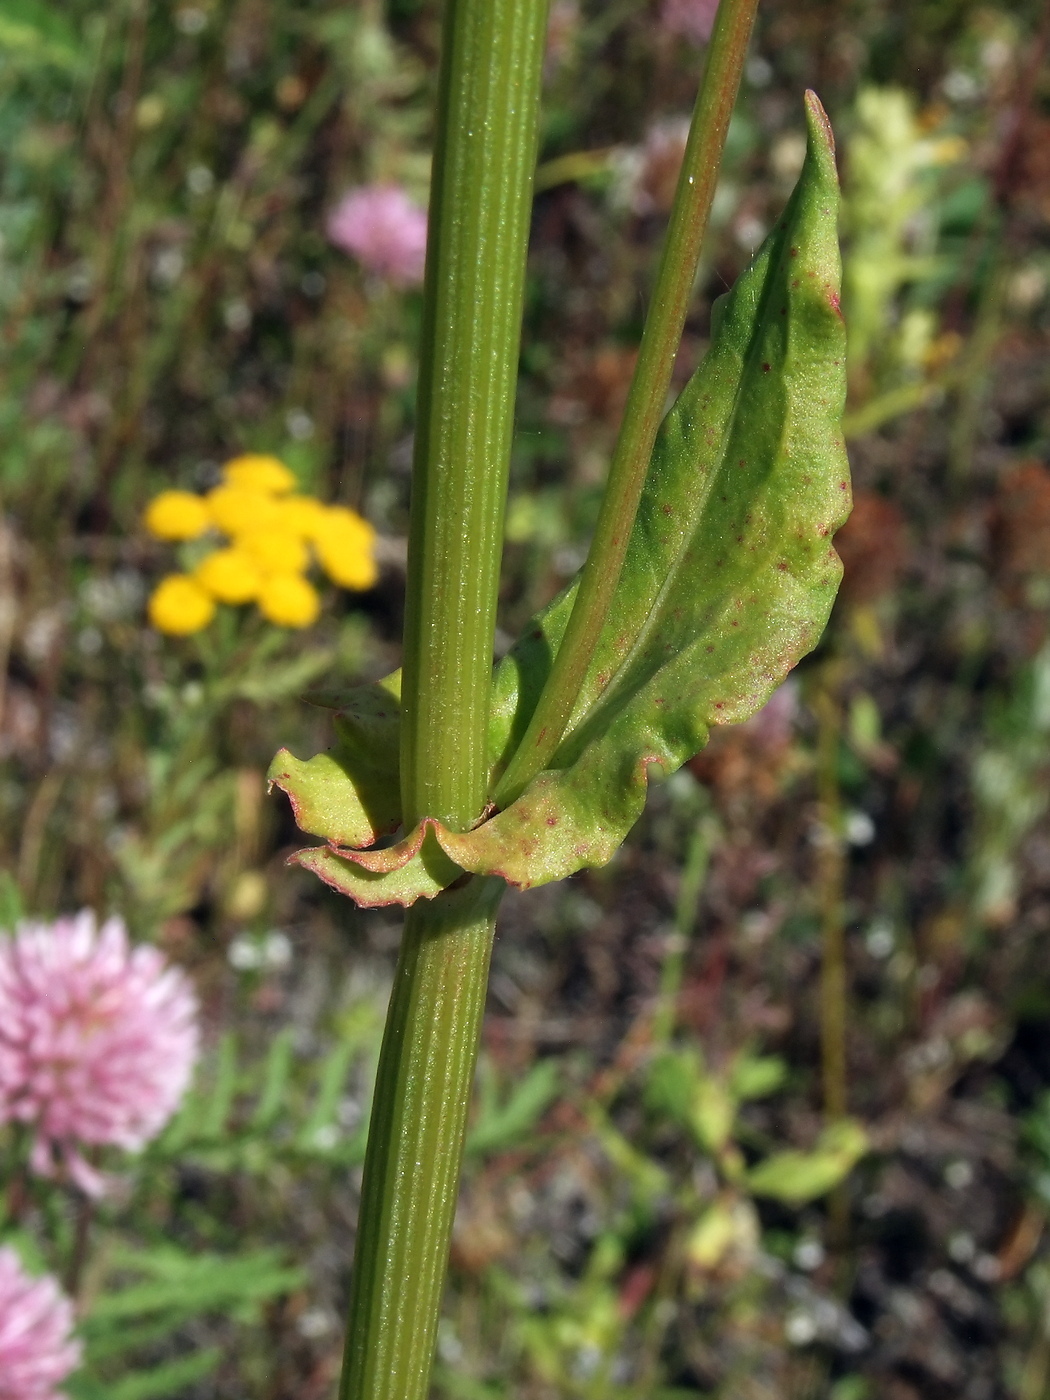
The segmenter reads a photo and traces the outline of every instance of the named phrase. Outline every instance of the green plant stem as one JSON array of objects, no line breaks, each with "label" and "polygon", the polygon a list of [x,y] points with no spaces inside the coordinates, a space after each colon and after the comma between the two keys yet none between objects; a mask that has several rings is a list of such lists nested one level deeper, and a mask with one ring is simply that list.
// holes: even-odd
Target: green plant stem
[{"label": "green plant stem", "polygon": [[858,438],[876,430],[888,422],[916,411],[943,398],[946,392],[956,384],[960,376],[959,368],[954,366],[931,379],[899,386],[875,397],[846,414],[842,421],[843,434],[848,441]]},{"label": "green plant stem", "polygon": [[958,373],[958,396],[949,436],[948,455],[948,476],[953,490],[957,496],[961,486],[972,474],[975,449],[979,440],[981,419],[988,389],[989,373],[995,350],[1003,329],[1003,312],[1010,264],[1003,242],[1005,230],[1001,226],[993,232],[991,262],[981,286],[974,324]]},{"label": "green plant stem", "polygon": [[[406,827],[432,815],[454,830],[467,830],[484,808],[493,638],[515,391],[547,0],[446,0],[427,261],[409,547],[402,689],[401,752],[403,816]],[[364,1174],[340,1400],[425,1400],[450,1239],[496,912],[503,881],[475,879],[409,910],[381,1052]]]},{"label": "green plant stem", "polygon": [[818,860],[817,882],[821,924],[822,950],[820,994],[823,1095],[825,1113],[831,1122],[845,1116],[847,1108],[846,1031],[847,984],[845,954],[844,909],[845,853],[842,832],[842,817],[838,775],[838,756],[841,728],[841,718],[835,667],[828,667],[815,703],[819,726],[817,766],[823,842]]},{"label": "green plant stem", "polygon": [[509,805],[552,757],[569,721],[619,578],[665,402],[690,300],[729,123],[737,95],[758,0],[721,0],[694,113],[656,283],[601,509],[569,623],[529,727],[499,784],[494,799],[500,808]]},{"label": "green plant stem", "polygon": [[597,149],[572,152],[545,162],[537,168],[535,176],[535,189],[537,193],[554,188],[561,184],[576,182],[607,173],[611,167],[611,159],[620,148],[616,146],[608,146]]},{"label": "green plant stem", "polygon": [[462,1152],[498,903],[504,884],[496,879],[473,879],[467,887],[413,906],[408,912],[383,1043],[365,1163],[340,1400],[422,1400],[426,1397],[457,1195]]},{"label": "green plant stem", "polygon": [[689,842],[675,909],[673,944],[663,963],[656,1011],[651,1032],[651,1044],[654,1049],[666,1048],[673,1036],[678,1014],[678,1007],[690,938],[693,934],[711,855],[719,833],[714,817],[705,815],[698,823]]},{"label": "green plant stem", "polygon": [[402,690],[401,762],[403,813],[406,828],[431,815],[458,832],[469,828],[483,811],[487,779],[487,736],[494,627],[518,360],[527,240],[536,155],[539,95],[547,0],[448,0],[445,17],[427,263],[409,545]]},{"label": "green plant stem", "polygon": [[[824,1112],[829,1123],[846,1117],[848,1088],[846,1042],[848,991],[845,938],[845,895],[846,861],[838,768],[841,733],[841,668],[832,662],[825,667],[822,685],[815,698],[818,727],[817,777],[823,841],[818,855],[817,886],[821,927],[820,1018]],[[831,1192],[828,1202],[830,1243],[842,1255],[849,1238],[849,1196],[842,1183]]]}]

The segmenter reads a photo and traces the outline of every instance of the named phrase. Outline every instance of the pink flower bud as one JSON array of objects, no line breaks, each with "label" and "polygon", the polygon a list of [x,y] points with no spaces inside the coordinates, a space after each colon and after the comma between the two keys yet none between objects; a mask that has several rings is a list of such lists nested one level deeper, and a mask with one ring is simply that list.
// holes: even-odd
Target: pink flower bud
[{"label": "pink flower bud", "polygon": [[427,230],[427,214],[397,185],[372,185],[353,190],[341,200],[329,217],[327,224],[328,237],[333,244],[355,257],[367,271],[396,285],[406,286],[420,283],[423,277]]},{"label": "pink flower bud", "polygon": [[710,39],[718,7],[718,0],[663,0],[659,21],[668,32],[685,38],[697,44],[704,44]]}]

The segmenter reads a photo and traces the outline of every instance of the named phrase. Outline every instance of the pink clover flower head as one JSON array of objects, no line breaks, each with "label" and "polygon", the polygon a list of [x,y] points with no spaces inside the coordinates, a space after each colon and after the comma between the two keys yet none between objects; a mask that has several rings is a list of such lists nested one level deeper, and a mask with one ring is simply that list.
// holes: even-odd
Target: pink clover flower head
[{"label": "pink clover flower head", "polygon": [[698,45],[706,44],[710,39],[718,7],[718,0],[663,0],[660,15],[660,23],[667,32],[684,38]]},{"label": "pink clover flower head", "polygon": [[356,258],[365,270],[396,285],[406,286],[420,283],[423,279],[427,231],[427,215],[399,185],[377,184],[358,188],[345,195],[330,215],[327,222],[328,237],[333,244]]},{"label": "pink clover flower head", "polygon": [[54,1176],[61,1167],[86,1194],[103,1194],[106,1179],[85,1160],[80,1149],[113,1146],[136,1152],[159,1132],[177,1108],[189,1082],[199,1047],[198,1004],[189,979],[152,946],[130,947],[123,921],[112,917],[99,927],[90,910],[52,923],[22,922],[12,938],[0,939],[0,1122],[24,1123],[34,1135],[30,1166],[39,1175]]},{"label": "pink clover flower head", "polygon": [[72,1336],[74,1313],[72,1304],[51,1276],[33,1279],[25,1272],[17,1255],[9,1246],[0,1249],[0,1400],[62,1400],[56,1387],[80,1364],[81,1345]]}]

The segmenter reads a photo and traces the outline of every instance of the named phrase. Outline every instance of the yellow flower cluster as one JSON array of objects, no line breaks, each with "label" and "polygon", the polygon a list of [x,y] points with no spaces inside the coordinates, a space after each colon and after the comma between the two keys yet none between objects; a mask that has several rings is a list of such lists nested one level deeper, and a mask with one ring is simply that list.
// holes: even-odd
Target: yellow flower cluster
[{"label": "yellow flower cluster", "polygon": [[150,622],[160,631],[180,636],[196,632],[209,625],[219,602],[237,605],[255,602],[263,616],[280,627],[303,628],[315,622],[321,605],[317,591],[305,575],[315,559],[335,584],[354,591],[372,588],[378,576],[374,555],[375,529],[346,506],[327,506],[313,497],[294,494],[295,477],[276,457],[251,454],[233,459],[223,467],[222,483],[203,496],[180,490],[166,490],[151,501],[143,519],[148,532],[160,539],[175,542],[194,540],[214,530],[228,537],[229,543],[205,555],[191,573],[170,574],[161,581],[148,601]]}]

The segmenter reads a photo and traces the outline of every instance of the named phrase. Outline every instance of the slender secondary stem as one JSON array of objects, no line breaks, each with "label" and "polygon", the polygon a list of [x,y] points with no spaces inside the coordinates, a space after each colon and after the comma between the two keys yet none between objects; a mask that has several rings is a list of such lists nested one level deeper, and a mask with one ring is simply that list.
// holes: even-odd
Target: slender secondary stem
[{"label": "slender secondary stem", "polygon": [[672,945],[665,958],[661,974],[658,999],[650,1033],[651,1046],[655,1049],[664,1048],[671,1042],[679,1012],[679,1001],[686,962],[686,955],[694,929],[712,852],[718,837],[717,823],[711,816],[705,816],[698,823],[689,842],[674,913]]},{"label": "slender secondary stem", "polygon": [[500,808],[509,805],[548,762],[566,730],[618,581],[659,424],[662,419],[675,359],[682,334],[731,114],[735,103],[758,0],[721,0],[691,127],[649,313],[597,524],[569,623],[529,727],[497,787],[495,799]]},{"label": "slender secondary stem", "polygon": [[447,0],[431,205],[409,544],[402,689],[401,763],[403,812],[406,828],[431,815],[456,830],[467,830],[484,808],[487,777],[486,750],[496,603],[518,361],[527,241],[536,155],[540,77],[548,0]]},{"label": "slender secondary stem", "polygon": [[820,996],[821,1042],[824,1109],[829,1120],[841,1119],[847,1113],[847,1066],[846,1062],[847,982],[844,918],[845,853],[841,828],[842,818],[838,775],[838,754],[841,724],[837,669],[833,664],[827,668],[824,685],[817,697],[816,707],[819,724],[818,759],[819,796],[824,838],[818,864],[818,896],[820,907],[822,949]]},{"label": "slender secondary stem", "polygon": [[[829,1123],[846,1117],[848,1093],[846,1042],[848,998],[844,913],[846,865],[838,771],[838,755],[841,733],[841,667],[833,661],[827,663],[815,703],[819,726],[817,765],[819,799],[824,838],[818,855],[817,888],[821,925],[820,1026],[824,1112]],[[828,1197],[829,1236],[835,1250],[842,1255],[849,1238],[849,1196],[841,1182]]]},{"label": "slender secondary stem", "polygon": [[420,901],[408,912],[383,1043],[366,1155],[340,1400],[422,1400],[426,1396],[457,1195],[466,1120],[485,999],[490,953],[502,881],[488,878],[430,902]]}]

